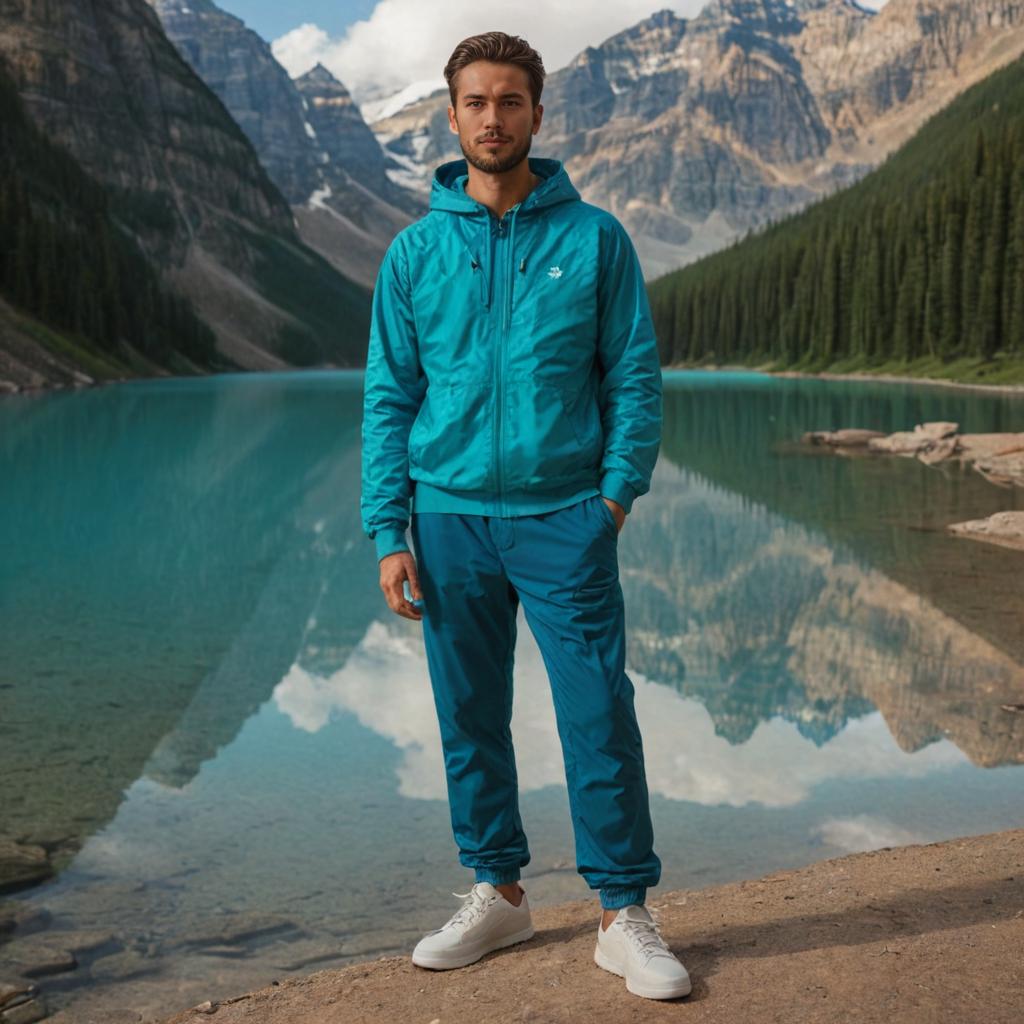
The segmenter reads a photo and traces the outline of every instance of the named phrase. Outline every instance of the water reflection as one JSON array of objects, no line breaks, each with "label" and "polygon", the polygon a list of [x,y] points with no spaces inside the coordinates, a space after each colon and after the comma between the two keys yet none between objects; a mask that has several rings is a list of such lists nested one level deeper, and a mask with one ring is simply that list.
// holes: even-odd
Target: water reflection
[{"label": "water reflection", "polygon": [[[266,982],[267,972],[392,949],[433,923],[457,874],[447,817],[440,742],[418,627],[389,613],[380,593],[372,544],[361,535],[358,512],[360,377],[342,372],[159,382],[0,403],[0,650],[0,835],[44,844],[61,876],[16,898],[52,910],[63,928],[109,927],[124,947],[150,932],[159,963],[136,964],[165,1010],[171,977],[223,984],[222,995]],[[1024,762],[1024,718],[999,707],[1024,700],[1024,555],[947,537],[945,523],[1021,506],[1019,494],[992,487],[975,473],[895,458],[845,459],[792,446],[803,431],[854,425],[896,430],[930,418],[956,420],[965,430],[1024,429],[1024,406],[999,398],[943,390],[696,374],[666,375],[666,433],[654,483],[619,537],[629,652],[668,886],[742,877],[838,852],[1005,827],[1021,814],[1020,786],[1002,768]],[[513,722],[525,811],[533,825],[531,879],[540,900],[585,895],[574,872],[562,763],[544,663],[521,615]],[[195,951],[195,936],[215,934],[226,912],[287,914],[294,934],[236,966]],[[47,982],[56,991],[122,983],[108,950],[85,971]],[[382,920],[378,900],[383,889],[394,901]]]},{"label": "water reflection", "polygon": [[[805,430],[861,426],[889,432],[936,419],[957,422],[963,432],[1024,431],[1024,400],[1017,396],[983,395],[936,386],[769,378],[754,374],[666,373],[667,394],[662,461],[685,468],[747,502],[753,518],[765,510],[814,530],[830,544],[918,594],[1024,665],[1024,589],[1020,582],[1024,553],[1001,551],[944,534],[948,523],[1024,507],[1024,492],[992,486],[974,470],[955,462],[929,467],[914,459],[886,456],[852,459],[796,443]],[[702,557],[712,568],[736,536],[707,537],[715,546]],[[681,536],[672,556],[685,549]]]},{"label": "water reflection", "polygon": [[[72,852],[78,836],[109,819],[124,789],[140,775],[181,786],[224,747],[272,691],[287,695],[295,671],[329,680],[360,651],[373,624],[390,619],[378,590],[372,548],[359,531],[358,506],[359,374],[285,374],[162,382],[8,402],[0,407],[0,454],[8,498],[0,508],[2,622],[4,739],[0,770],[20,783],[5,799],[6,829]],[[865,425],[888,430],[928,419],[953,419],[966,430],[1022,429],[1024,409],[1006,398],[925,388],[771,379],[756,375],[666,374],[665,441],[652,488],[620,538],[631,666],[637,675],[700,702],[720,735],[739,748],[761,724],[779,715],[816,744],[824,744],[852,720],[879,709],[902,750],[917,750],[947,736],[979,766],[1020,762],[1024,723],[998,706],[1021,699],[1024,658],[1024,592],[1018,583],[1024,556],[945,536],[943,523],[1019,505],[1019,495],[992,487],[977,475],[896,458],[848,460],[786,447],[805,429]],[[405,696],[428,722],[433,718],[420,664]]]},{"label": "water reflection", "polygon": [[[699,700],[679,696],[674,690],[633,672],[638,717],[642,726],[651,792],[675,800],[739,807],[753,801],[772,808],[799,804],[815,785],[829,779],[915,777],[965,762],[964,756],[949,741],[935,743],[915,757],[908,757],[893,741],[882,715],[875,711],[851,723],[826,744],[817,744],[801,735],[797,725],[778,716],[763,720],[739,746],[719,734],[708,708]],[[403,755],[394,767],[399,795],[411,799],[446,800],[443,757],[429,689],[423,686],[427,667],[420,642],[376,622],[342,668],[327,678],[295,666],[274,691],[275,705],[300,729],[315,733],[340,713],[351,712],[361,724],[392,742]],[[563,767],[547,677],[541,656],[520,610],[513,720],[520,788],[523,794],[551,785],[564,785]]]}]

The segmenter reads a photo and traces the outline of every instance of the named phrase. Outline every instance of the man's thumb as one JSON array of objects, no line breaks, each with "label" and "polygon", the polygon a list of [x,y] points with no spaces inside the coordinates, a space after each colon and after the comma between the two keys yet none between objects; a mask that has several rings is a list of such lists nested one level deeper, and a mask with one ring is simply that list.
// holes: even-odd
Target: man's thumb
[{"label": "man's thumb", "polygon": [[409,580],[411,594],[414,601],[422,600],[422,592],[419,584],[418,575],[414,562],[408,566],[407,572]]}]

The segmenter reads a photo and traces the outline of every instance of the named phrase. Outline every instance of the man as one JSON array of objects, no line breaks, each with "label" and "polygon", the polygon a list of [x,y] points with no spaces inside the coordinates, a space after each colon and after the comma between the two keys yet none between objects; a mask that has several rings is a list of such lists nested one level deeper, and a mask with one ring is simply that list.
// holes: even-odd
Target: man
[{"label": "man", "polygon": [[[646,890],[660,881],[632,683],[625,671],[623,596],[618,577],[617,538],[636,497],[647,491],[660,444],[662,401],[660,366],[642,274],[630,238],[613,214],[581,201],[560,160],[528,158],[532,137],[541,127],[544,70],[539,55],[519,37],[492,31],[461,41],[444,69],[450,92],[449,121],[466,159],[444,163],[434,173],[429,214],[399,233],[386,252],[376,282],[365,383],[361,507],[365,532],[376,544],[382,590],[395,613],[422,622],[428,667],[442,736],[452,826],[462,864],[475,870],[475,884],[459,912],[416,944],[412,962],[433,969],[457,968],[533,935],[529,904],[518,879],[531,858],[519,813],[516,768],[510,728],[516,616],[520,600],[550,678],[567,779],[579,874],[599,893],[603,913],[594,954],[597,964],[625,978],[628,990],[654,999],[688,994],[688,973],[664,943],[645,904]],[[415,560],[404,537],[410,525]]]}]

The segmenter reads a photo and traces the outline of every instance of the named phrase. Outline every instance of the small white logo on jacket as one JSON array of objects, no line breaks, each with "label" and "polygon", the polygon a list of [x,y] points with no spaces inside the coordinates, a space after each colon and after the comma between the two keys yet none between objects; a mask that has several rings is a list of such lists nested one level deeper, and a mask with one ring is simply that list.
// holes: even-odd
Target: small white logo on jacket
[{"label": "small white logo on jacket", "polygon": [[562,275],[562,271],[559,266],[552,266],[548,272],[548,276],[552,278],[558,278]]}]

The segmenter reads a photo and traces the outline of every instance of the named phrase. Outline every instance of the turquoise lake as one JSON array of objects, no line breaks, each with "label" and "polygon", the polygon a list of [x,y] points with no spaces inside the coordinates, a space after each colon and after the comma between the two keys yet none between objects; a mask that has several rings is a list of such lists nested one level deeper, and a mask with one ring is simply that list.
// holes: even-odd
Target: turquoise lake
[{"label": "turquoise lake", "polygon": [[[43,845],[57,869],[49,881],[0,896],[32,916],[0,946],[0,978],[26,935],[77,951],[78,968],[37,979],[52,1012],[65,1007],[75,1020],[125,1009],[146,1020],[348,961],[408,952],[423,932],[444,923],[473,882],[451,839],[440,741],[418,623],[391,614],[379,589],[376,558],[359,522],[361,371],[318,371],[130,382],[76,392],[3,397],[0,410],[0,837]],[[1024,826],[1024,717],[1000,706],[1024,701],[1024,553],[947,535],[946,524],[1024,506],[1024,491],[996,487],[968,467],[890,456],[845,456],[799,444],[803,431],[857,426],[892,431],[930,420],[955,420],[963,432],[1024,431],[1024,398],[930,385],[778,378],[752,373],[665,371],[665,423],[658,467],[619,537],[620,574],[626,602],[627,662],[644,741],[662,883],[648,895],[730,881],[856,851]],[[592,897],[576,870],[562,760],[544,664],[520,609],[514,720],[522,812],[533,858],[523,875],[533,906]]]}]

